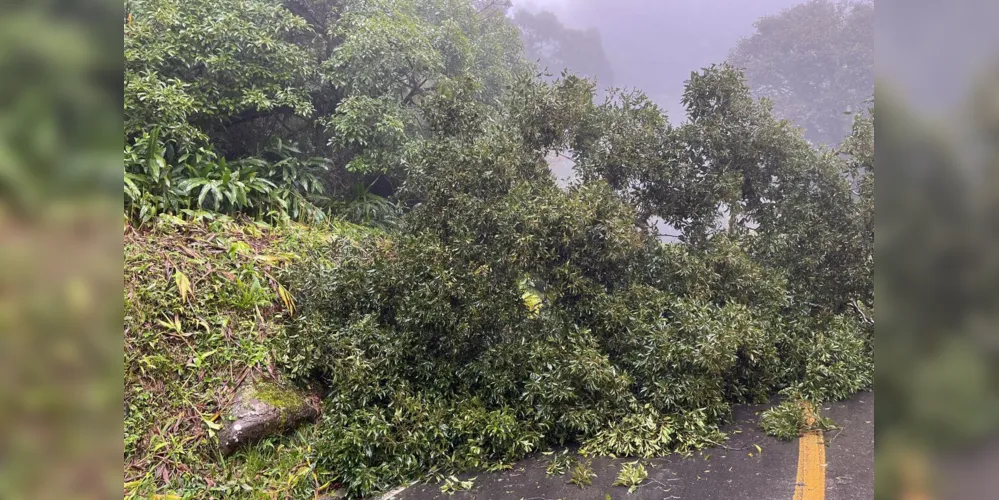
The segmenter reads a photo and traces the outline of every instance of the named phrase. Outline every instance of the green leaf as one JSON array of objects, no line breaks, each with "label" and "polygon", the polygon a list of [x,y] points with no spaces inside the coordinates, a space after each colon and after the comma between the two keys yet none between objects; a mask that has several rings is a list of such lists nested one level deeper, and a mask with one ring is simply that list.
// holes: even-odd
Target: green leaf
[{"label": "green leaf", "polygon": [[188,300],[188,296],[192,294],[192,287],[189,278],[181,271],[177,270],[174,275],[175,283],[182,301],[186,302]]},{"label": "green leaf", "polygon": [[212,190],[211,181],[204,180],[206,181],[200,183],[199,185],[203,185],[197,200],[198,206],[204,208],[204,201],[209,192]]}]

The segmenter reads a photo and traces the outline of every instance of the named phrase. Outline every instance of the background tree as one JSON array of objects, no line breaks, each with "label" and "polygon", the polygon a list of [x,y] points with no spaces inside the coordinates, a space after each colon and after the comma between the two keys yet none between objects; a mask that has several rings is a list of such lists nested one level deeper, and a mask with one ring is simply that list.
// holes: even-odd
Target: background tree
[{"label": "background tree", "polygon": [[566,68],[576,74],[596,79],[601,89],[614,86],[614,74],[610,63],[605,53],[600,33],[596,28],[582,29],[575,29],[565,26],[552,12],[546,11],[533,12],[520,8],[513,14],[513,21],[521,31],[527,58],[531,61],[538,61],[542,68],[547,68],[552,74],[558,74]]},{"label": "background tree", "polygon": [[873,95],[874,63],[874,3],[865,1],[836,2],[831,0],[812,0],[783,11],[779,14],[761,18],[756,23],[756,32],[738,43],[728,58],[730,63],[746,72],[749,84],[755,94],[773,100],[776,113],[804,128],[808,139],[816,143],[832,146],[838,144],[850,131],[852,119],[847,113],[863,111],[865,99]]},{"label": "background tree", "polygon": [[[668,111],[671,118],[681,118],[684,111],[680,101],[684,88],[684,82],[691,70],[722,61],[741,38],[752,34],[752,23],[761,17],[794,5],[804,0],[758,0],[733,2],[729,0],[667,1],[632,0],[588,0],[554,1],[518,0],[518,5],[527,8],[543,5],[554,13],[564,25],[576,28],[595,28],[601,33],[603,48],[614,72],[614,86],[641,89],[654,102]],[[606,87],[601,80],[600,88]]]}]

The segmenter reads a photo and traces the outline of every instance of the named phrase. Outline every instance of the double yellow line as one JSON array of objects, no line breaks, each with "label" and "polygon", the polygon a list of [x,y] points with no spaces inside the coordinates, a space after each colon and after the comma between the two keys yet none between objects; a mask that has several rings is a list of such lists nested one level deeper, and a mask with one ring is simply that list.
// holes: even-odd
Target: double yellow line
[{"label": "double yellow line", "polygon": [[810,431],[799,438],[799,451],[796,480],[793,500],[825,500],[825,445],[822,431]]},{"label": "double yellow line", "polygon": [[[796,479],[793,500],[825,500],[825,484],[826,470],[825,447],[823,432],[814,429],[799,437],[799,450]],[[812,426],[815,420],[814,411],[810,405],[806,408],[808,415],[808,426]]]}]

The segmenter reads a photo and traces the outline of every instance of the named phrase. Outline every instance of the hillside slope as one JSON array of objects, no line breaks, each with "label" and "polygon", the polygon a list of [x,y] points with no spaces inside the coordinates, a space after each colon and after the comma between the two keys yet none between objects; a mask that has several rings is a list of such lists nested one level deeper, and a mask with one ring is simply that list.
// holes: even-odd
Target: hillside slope
[{"label": "hillside slope", "polygon": [[303,251],[371,230],[340,223],[323,226],[290,225],[278,227],[211,216],[195,223],[165,215],[141,231],[126,224],[124,239],[124,446],[124,498],[147,498],[154,494],[181,497],[247,498],[312,497],[317,489],[313,476],[308,425],[289,438],[267,441],[225,460],[219,455],[216,434],[237,387],[246,379],[273,378],[276,374],[270,340],[295,305],[278,280],[279,272]]}]

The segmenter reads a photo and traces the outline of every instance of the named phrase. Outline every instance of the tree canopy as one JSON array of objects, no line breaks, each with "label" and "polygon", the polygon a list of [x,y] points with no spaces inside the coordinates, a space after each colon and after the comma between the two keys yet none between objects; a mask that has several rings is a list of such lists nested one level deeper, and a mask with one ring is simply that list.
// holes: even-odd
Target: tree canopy
[{"label": "tree canopy", "polygon": [[319,193],[346,195],[359,177],[376,175],[399,176],[406,149],[423,138],[426,130],[419,108],[420,101],[451,80],[472,80],[476,100],[491,107],[515,74],[525,67],[516,28],[502,15],[480,10],[465,0],[354,0],[222,1],[136,0],[129,2],[125,28],[125,144],[127,196],[136,211],[172,211],[189,208],[207,208],[302,218],[318,216]]}]

